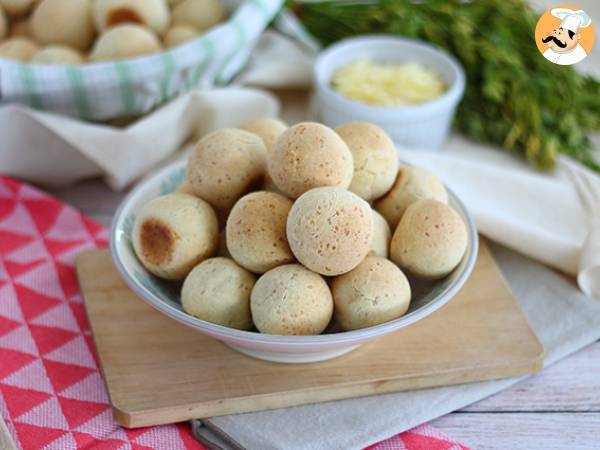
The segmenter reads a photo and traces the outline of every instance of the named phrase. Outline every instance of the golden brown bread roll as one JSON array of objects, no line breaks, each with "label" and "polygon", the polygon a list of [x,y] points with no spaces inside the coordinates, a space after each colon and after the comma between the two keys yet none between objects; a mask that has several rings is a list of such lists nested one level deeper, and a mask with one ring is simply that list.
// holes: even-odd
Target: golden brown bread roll
[{"label": "golden brown bread roll", "polygon": [[295,201],[289,214],[287,224],[287,234],[289,245],[297,259],[306,267],[318,273],[330,276],[337,275],[350,271],[361,262],[371,249],[373,233],[373,216],[369,204],[355,194],[344,189],[332,187],[322,187],[308,191]]},{"label": "golden brown bread roll", "polygon": [[407,209],[394,232],[390,246],[390,258],[402,268],[419,277],[427,279],[436,279],[448,275],[461,261],[465,253],[467,245],[467,231],[465,223],[455,210],[442,202],[430,199],[424,199],[411,204]]},{"label": "golden brown bread roll", "polygon": [[218,245],[218,225],[215,212],[209,204],[202,199],[186,194],[174,193],[155,198],[142,207],[137,216],[133,231],[132,239],[135,252],[142,264],[155,275],[162,278],[176,280],[182,279],[189,273],[191,269],[205,259],[213,255]]},{"label": "golden brown bread roll", "polygon": [[303,122],[290,127],[278,138],[268,157],[268,171],[271,178],[279,190],[290,198],[297,198],[305,192],[316,187],[327,186],[341,187],[345,189],[350,185],[354,169],[351,152],[341,138],[331,129],[321,124],[309,122]]},{"label": "golden brown bread roll", "polygon": [[53,44],[64,45],[83,51],[88,50],[92,44],[96,34],[93,19],[92,3],[88,0],[42,0],[36,7],[31,17],[30,25],[33,36],[39,43],[47,45]]},{"label": "golden brown bread roll", "polygon": [[354,164],[354,172],[351,184],[348,189],[368,201],[376,199],[385,194],[393,185],[398,169],[398,158],[396,149],[394,144],[385,131],[376,125],[366,122],[353,122],[339,126],[335,130],[342,138],[352,153]]},{"label": "golden brown bread roll", "polygon": [[298,264],[291,264],[278,267],[267,272],[260,277],[253,288],[251,296],[251,310],[254,324],[261,333],[283,335],[304,335],[319,334],[325,330],[331,319],[333,312],[333,300],[328,286],[321,276]]},{"label": "golden brown bread roll", "polygon": [[185,312],[200,319],[216,324],[235,329],[248,330],[253,327],[250,309],[250,295],[256,280],[254,275],[238,265],[232,259],[221,257],[214,257],[203,261],[193,269],[185,279],[181,292],[181,303]]},{"label": "golden brown bread roll", "polygon": [[196,194],[209,202],[218,209],[228,209],[244,194],[261,184],[264,177],[265,169],[266,150],[263,141],[256,135],[239,129],[223,128],[212,132],[200,139],[194,148],[188,162],[188,178],[191,183]]},{"label": "golden brown bread roll", "polygon": [[409,307],[411,296],[411,290],[408,280],[401,270],[389,260],[374,256],[368,256],[355,268],[351,271],[335,278],[332,283],[332,291],[335,307],[335,319],[344,330],[353,330],[381,324],[400,317],[405,314]]},{"label": "golden brown bread roll", "polygon": [[402,166],[399,171],[396,179],[390,191],[384,196],[375,202],[375,209],[385,217],[392,229],[396,229],[395,228],[406,209],[413,203],[421,199],[433,199],[447,204],[447,193],[443,185],[435,175],[427,170],[420,167],[412,166]]},{"label": "golden brown bread roll", "polygon": [[288,244],[286,236],[286,224],[288,215],[292,205],[292,201],[282,195],[272,192],[261,191],[248,194],[240,199],[232,209],[227,220],[226,231],[227,247],[234,260],[239,264],[249,270],[256,273],[263,273],[280,265],[291,263],[295,259]]},{"label": "golden brown bread roll", "polygon": [[155,34],[148,29],[140,25],[130,24],[122,24],[108,29],[97,39],[90,55],[90,60],[94,62],[132,58],[157,53],[161,51],[161,45]]}]

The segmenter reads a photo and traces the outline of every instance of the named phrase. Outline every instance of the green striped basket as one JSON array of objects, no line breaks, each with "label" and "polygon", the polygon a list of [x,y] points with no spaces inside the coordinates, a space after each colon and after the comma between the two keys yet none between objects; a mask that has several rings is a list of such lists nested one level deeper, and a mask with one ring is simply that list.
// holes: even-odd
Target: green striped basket
[{"label": "green striped basket", "polygon": [[174,49],[150,56],[120,61],[87,64],[80,66],[58,66],[27,64],[0,59],[0,104],[21,103],[40,109],[90,120],[98,121],[127,116],[141,115],[191,89],[200,89],[227,84],[245,63],[258,37],[281,8],[283,0],[233,0],[225,2],[232,12],[229,19],[195,40]]}]

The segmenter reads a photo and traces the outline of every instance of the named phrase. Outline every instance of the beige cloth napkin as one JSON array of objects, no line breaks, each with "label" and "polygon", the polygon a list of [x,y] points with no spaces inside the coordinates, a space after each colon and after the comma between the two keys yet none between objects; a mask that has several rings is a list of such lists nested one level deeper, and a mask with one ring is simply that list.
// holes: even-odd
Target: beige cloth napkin
[{"label": "beige cloth napkin", "polygon": [[252,118],[263,116],[276,116],[278,112],[278,103],[272,96],[264,92],[251,89],[233,88],[208,91],[193,91],[181,97],[125,128],[91,123],[49,113],[36,111],[19,105],[0,107],[0,134],[2,141],[0,148],[0,173],[10,175],[46,186],[68,185],[88,177],[103,176],[113,189],[123,189],[177,151],[191,136],[204,134],[216,128],[237,125]]}]

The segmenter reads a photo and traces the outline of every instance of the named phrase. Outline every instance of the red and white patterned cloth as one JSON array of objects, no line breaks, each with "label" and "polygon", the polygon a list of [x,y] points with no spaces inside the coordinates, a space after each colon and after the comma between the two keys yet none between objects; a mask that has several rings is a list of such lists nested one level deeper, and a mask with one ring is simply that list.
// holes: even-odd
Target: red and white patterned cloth
[{"label": "red and white patterned cloth", "polygon": [[[28,185],[0,176],[0,411],[17,446],[25,450],[42,449],[169,449],[204,449],[193,437],[187,424],[160,426],[129,430],[121,427],[113,420],[108,398],[99,368],[74,269],[74,258],[81,251],[107,245],[107,231],[71,207]],[[466,448],[428,425],[424,425],[373,445],[369,450],[460,450]]]}]

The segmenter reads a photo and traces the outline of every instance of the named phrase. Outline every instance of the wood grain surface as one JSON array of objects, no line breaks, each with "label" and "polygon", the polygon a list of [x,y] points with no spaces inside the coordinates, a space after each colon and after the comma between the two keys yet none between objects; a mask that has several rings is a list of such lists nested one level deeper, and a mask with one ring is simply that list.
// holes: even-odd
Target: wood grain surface
[{"label": "wood grain surface", "polygon": [[527,374],[539,370],[542,364],[543,350],[511,294],[485,244],[482,244],[474,272],[459,294],[443,308],[415,324],[364,345],[354,352],[333,360],[319,363],[294,365],[272,363],[253,359],[233,351],[221,343],[163,315],[138,298],[119,278],[107,251],[98,250],[80,254],[77,260],[78,275],[88,316],[116,418],[123,426],[134,427],[176,422],[188,419],[275,408],[376,394]]}]

